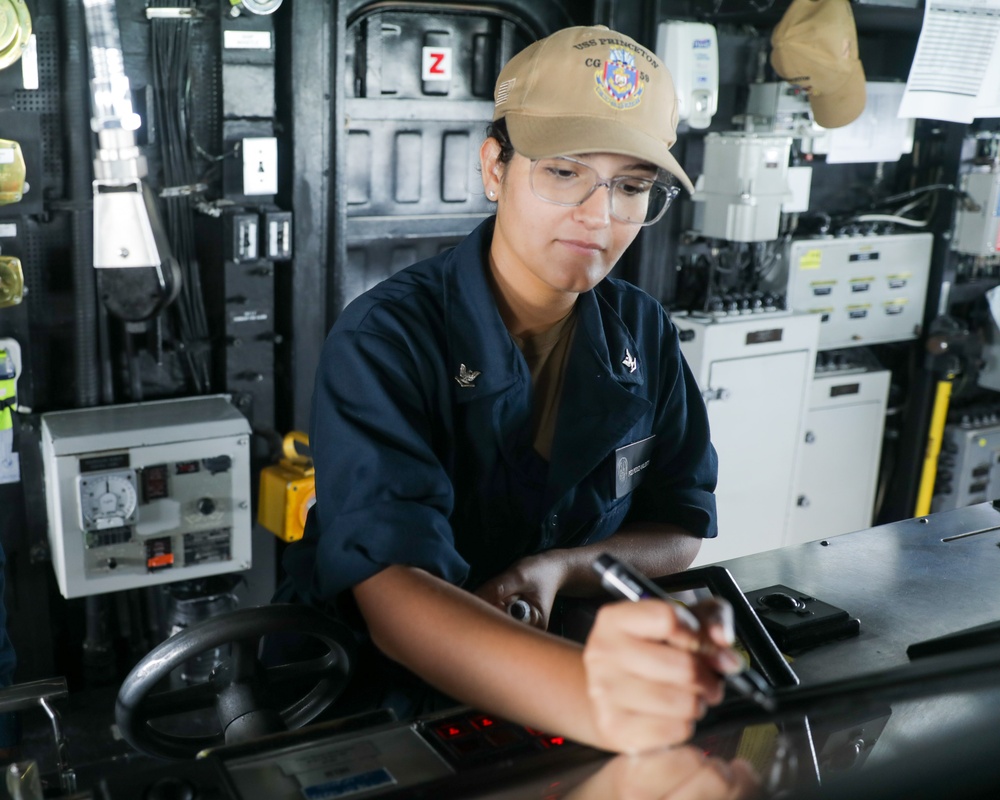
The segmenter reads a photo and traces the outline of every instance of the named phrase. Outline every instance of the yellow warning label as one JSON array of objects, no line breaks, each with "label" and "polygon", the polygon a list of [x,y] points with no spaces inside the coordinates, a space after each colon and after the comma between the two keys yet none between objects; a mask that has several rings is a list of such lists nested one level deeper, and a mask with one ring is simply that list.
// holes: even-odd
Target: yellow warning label
[{"label": "yellow warning label", "polygon": [[812,249],[805,252],[799,259],[799,267],[801,270],[814,269],[820,269],[822,260],[822,251],[819,249]]}]

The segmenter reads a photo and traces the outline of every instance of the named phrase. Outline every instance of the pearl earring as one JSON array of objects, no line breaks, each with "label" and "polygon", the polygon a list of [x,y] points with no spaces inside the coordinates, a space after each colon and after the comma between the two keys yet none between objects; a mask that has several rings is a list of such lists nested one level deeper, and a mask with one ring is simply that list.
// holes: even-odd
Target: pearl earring
[{"label": "pearl earring", "polygon": [[488,195],[491,199],[495,197],[495,191],[491,190],[490,190],[488,194]]}]

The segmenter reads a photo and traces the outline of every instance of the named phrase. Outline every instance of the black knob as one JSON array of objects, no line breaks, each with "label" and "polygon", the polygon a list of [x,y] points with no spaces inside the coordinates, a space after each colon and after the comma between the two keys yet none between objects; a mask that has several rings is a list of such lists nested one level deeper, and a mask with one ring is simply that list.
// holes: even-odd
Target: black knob
[{"label": "black knob", "polygon": [[762,595],[758,598],[758,602],[768,608],[774,610],[800,611],[806,608],[805,603],[800,599],[794,597],[784,592],[777,591]]},{"label": "black knob", "polygon": [[216,509],[215,501],[211,498],[205,497],[198,500],[196,506],[199,512],[204,515],[211,515]]}]

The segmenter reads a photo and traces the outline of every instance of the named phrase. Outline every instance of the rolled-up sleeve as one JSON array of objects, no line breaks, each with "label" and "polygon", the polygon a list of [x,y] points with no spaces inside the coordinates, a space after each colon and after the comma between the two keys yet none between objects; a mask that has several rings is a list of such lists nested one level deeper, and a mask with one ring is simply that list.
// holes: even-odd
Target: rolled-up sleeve
[{"label": "rolled-up sleeve", "polygon": [[441,372],[431,351],[435,343],[410,338],[397,326],[382,326],[367,319],[361,328],[334,329],[326,343],[314,393],[310,441],[316,476],[314,592],[325,601],[395,563],[418,567],[455,584],[463,582],[470,567],[457,551],[449,519],[455,502],[452,482],[433,445],[450,434],[450,422],[442,417],[436,394]]}]

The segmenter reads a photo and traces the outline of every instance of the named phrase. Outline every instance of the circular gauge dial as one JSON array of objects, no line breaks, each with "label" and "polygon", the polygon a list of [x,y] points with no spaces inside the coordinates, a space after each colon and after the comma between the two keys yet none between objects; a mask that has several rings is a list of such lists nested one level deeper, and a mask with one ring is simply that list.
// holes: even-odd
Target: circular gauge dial
[{"label": "circular gauge dial", "polygon": [[137,504],[137,496],[134,474],[130,472],[88,476],[80,479],[80,498],[83,526],[85,530],[103,529],[122,526],[133,522]]}]

